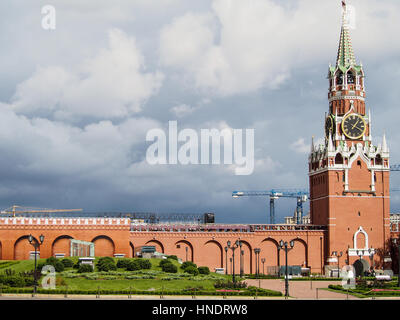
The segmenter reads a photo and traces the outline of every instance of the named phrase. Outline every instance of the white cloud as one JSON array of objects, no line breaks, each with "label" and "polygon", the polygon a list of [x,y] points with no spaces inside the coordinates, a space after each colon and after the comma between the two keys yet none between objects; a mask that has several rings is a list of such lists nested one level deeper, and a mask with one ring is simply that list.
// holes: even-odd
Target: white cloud
[{"label": "white cloud", "polygon": [[109,31],[109,47],[102,50],[93,58],[72,69],[60,66],[51,66],[39,68],[30,78],[19,84],[12,100],[12,104],[17,112],[28,115],[37,114],[47,117],[52,117],[57,120],[74,121],[83,117],[98,119],[103,119],[124,117],[140,112],[143,105],[147,99],[156,93],[162,84],[163,76],[160,72],[150,73],[145,72],[144,58],[138,49],[134,37],[130,37],[118,29],[113,29]]},{"label": "white cloud", "polygon": [[177,117],[181,118],[192,113],[194,110],[194,108],[186,104],[181,104],[176,106],[175,106],[170,109],[171,112],[174,113]]},{"label": "white cloud", "polygon": [[306,143],[304,138],[300,138],[294,142],[290,145],[290,149],[298,153],[304,154],[308,154],[310,152],[311,148],[311,141],[310,143]]},{"label": "white cloud", "polygon": [[[161,31],[160,42],[161,61],[165,65],[181,69],[192,76],[196,87],[209,89],[223,95],[250,91],[255,90],[265,85],[271,88],[275,88],[289,76],[288,66],[284,63],[277,63],[277,58],[281,61],[289,60],[291,53],[286,50],[287,46],[281,38],[288,30],[282,22],[286,19],[284,9],[270,1],[257,0],[249,2],[215,0],[213,4],[213,11],[205,14],[197,14],[189,13],[174,20]],[[281,30],[278,34],[273,30]],[[220,25],[220,30],[215,26]]]},{"label": "white cloud", "polygon": [[[251,92],[261,88],[276,89],[288,80],[293,69],[299,66],[318,64],[330,58],[334,64],[338,41],[331,41],[339,38],[341,10],[340,5],[334,2],[317,4],[311,0],[300,0],[293,6],[286,7],[272,0],[254,0],[250,1],[232,0],[213,0],[211,11],[204,13],[188,13],[175,19],[163,28],[160,35],[160,59],[165,66],[175,68],[186,76],[195,87],[221,95],[228,95]],[[395,37],[394,31],[399,24],[393,14],[399,9],[397,4],[380,5],[376,0],[353,3],[357,10],[357,28],[354,32],[357,43],[362,41],[359,52],[363,50],[367,53],[373,51],[376,55],[376,48],[398,52],[398,45],[394,45],[390,48],[382,44],[388,37],[379,36],[383,29],[388,36]],[[376,23],[379,28],[369,28]],[[371,30],[375,36],[371,39]],[[378,7],[380,12],[375,12]]]}]

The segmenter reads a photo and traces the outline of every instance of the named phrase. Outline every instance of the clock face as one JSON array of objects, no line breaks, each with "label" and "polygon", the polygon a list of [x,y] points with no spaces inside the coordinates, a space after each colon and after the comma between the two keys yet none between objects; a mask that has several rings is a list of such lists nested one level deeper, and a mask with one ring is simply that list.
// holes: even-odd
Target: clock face
[{"label": "clock face", "polygon": [[366,130],[366,124],[364,120],[360,115],[353,113],[348,115],[343,119],[342,124],[342,130],[346,137],[347,137],[351,139],[357,139],[363,136]]},{"label": "clock face", "polygon": [[335,131],[336,127],[334,119],[332,115],[330,115],[326,118],[325,127],[325,133],[327,138],[328,138],[330,133],[332,137],[335,133]]}]

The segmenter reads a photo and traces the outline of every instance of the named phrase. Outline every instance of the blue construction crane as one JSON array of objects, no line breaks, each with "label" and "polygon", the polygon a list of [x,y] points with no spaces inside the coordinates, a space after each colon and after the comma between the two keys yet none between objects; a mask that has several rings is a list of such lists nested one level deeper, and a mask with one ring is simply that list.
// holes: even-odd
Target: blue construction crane
[{"label": "blue construction crane", "polygon": [[284,198],[297,198],[296,217],[296,223],[301,224],[303,213],[303,203],[307,201],[309,196],[309,192],[305,189],[274,189],[267,191],[232,191],[232,197],[236,198],[248,196],[269,196],[270,200],[270,224],[275,224],[275,199]]}]

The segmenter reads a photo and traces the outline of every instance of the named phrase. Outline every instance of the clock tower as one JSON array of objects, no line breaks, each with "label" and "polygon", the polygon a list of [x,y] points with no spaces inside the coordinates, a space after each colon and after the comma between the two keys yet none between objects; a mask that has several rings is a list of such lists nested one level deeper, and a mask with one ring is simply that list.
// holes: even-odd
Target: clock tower
[{"label": "clock tower", "polygon": [[[383,256],[387,253],[386,242],[390,235],[390,205],[389,182],[390,169],[389,162],[389,150],[384,133],[381,143],[376,146],[372,141],[372,120],[370,111],[366,112],[365,76],[362,64],[356,63],[350,36],[347,9],[346,5],[343,1],[343,18],[338,52],[335,66],[330,65],[328,70],[329,90],[328,95],[329,109],[326,115],[323,144],[315,145],[313,138],[309,160],[310,208],[311,224],[327,226],[325,256],[325,270],[336,269],[339,261],[341,267],[346,264],[354,265],[357,271],[371,267],[371,261],[376,268],[383,263]],[[342,256],[339,260],[337,256]]]}]

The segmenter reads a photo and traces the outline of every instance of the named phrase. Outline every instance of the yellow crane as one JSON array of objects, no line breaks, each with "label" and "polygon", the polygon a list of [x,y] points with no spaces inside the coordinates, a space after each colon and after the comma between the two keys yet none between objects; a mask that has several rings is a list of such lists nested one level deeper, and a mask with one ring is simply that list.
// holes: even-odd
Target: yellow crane
[{"label": "yellow crane", "polygon": [[58,209],[40,208],[26,207],[15,205],[11,206],[13,207],[8,208],[3,211],[0,212],[4,214],[8,214],[12,213],[12,214],[14,218],[16,213],[45,213],[66,212],[73,212],[82,211],[82,209]]}]

